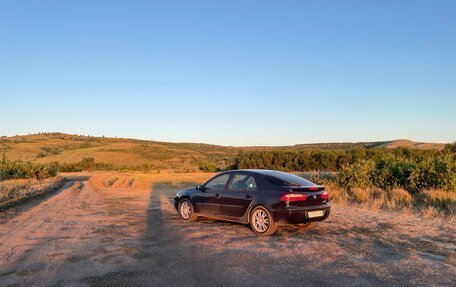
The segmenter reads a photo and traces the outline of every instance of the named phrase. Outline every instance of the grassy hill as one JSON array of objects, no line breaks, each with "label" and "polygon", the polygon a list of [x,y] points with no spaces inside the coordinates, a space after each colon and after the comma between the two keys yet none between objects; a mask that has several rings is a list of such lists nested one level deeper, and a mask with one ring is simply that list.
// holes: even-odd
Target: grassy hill
[{"label": "grassy hill", "polygon": [[176,169],[186,165],[201,162],[210,162],[219,167],[225,167],[231,164],[236,156],[240,151],[259,150],[288,150],[292,151],[314,149],[332,150],[336,149],[343,150],[358,148],[394,148],[403,147],[425,149],[442,149],[445,144],[417,143],[406,140],[402,140],[379,142],[302,144],[292,146],[272,147],[234,147],[195,143],[177,143],[150,141],[124,138],[112,138],[83,136],[58,133],[43,133],[30,135],[6,137],[0,137],[0,155],[4,159],[30,161],[36,163],[48,163],[56,161],[62,163],[75,163],[89,157],[94,158],[96,162],[107,163],[119,167],[137,166],[143,164],[147,164],[156,168],[165,168]]},{"label": "grassy hill", "polygon": [[404,148],[421,149],[425,149],[423,150],[429,149],[442,150],[445,146],[445,144],[437,143],[430,143],[416,142],[404,139],[399,139],[401,140],[395,140],[386,142],[375,147],[384,148],[388,148],[392,149],[397,148]]}]

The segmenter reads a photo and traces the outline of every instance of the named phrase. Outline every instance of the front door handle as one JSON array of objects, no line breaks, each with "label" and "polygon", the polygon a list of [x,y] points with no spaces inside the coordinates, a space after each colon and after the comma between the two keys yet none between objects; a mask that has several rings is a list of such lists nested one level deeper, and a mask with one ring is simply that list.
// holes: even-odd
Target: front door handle
[{"label": "front door handle", "polygon": [[249,194],[246,194],[245,197],[247,199],[249,199],[253,197]]},{"label": "front door handle", "polygon": [[219,198],[220,196],[219,192],[218,194],[217,192],[215,195],[216,198]]}]

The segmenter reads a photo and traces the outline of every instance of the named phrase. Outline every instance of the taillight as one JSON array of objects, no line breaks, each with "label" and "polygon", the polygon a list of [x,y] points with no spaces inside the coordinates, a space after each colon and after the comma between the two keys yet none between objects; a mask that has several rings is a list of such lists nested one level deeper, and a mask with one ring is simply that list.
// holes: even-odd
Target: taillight
[{"label": "taillight", "polygon": [[297,193],[286,193],[281,196],[280,201],[292,202],[301,201],[306,201],[307,197],[306,195]]},{"label": "taillight", "polygon": [[329,198],[329,194],[327,192],[323,192],[321,195],[322,200],[328,200]]}]

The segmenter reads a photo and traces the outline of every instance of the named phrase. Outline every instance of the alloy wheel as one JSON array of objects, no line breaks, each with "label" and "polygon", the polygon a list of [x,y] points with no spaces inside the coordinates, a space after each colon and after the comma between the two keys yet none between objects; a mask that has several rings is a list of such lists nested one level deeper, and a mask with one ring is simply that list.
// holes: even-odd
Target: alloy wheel
[{"label": "alloy wheel", "polygon": [[186,220],[190,218],[192,214],[192,208],[189,202],[185,200],[185,201],[182,202],[180,206],[180,213],[182,217],[182,218]]},{"label": "alloy wheel", "polygon": [[269,215],[262,209],[258,209],[253,212],[252,216],[253,222],[252,226],[255,230],[255,231],[259,233],[263,233],[267,231],[269,227],[270,223]]}]

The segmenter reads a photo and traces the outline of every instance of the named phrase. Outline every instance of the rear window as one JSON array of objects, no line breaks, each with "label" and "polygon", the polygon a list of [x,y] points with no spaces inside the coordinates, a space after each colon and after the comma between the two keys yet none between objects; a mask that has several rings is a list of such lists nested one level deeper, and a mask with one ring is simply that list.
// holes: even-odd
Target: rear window
[{"label": "rear window", "polygon": [[281,172],[275,172],[270,175],[265,175],[266,180],[275,185],[284,186],[315,186],[315,184],[307,180],[295,175],[287,173]]}]

